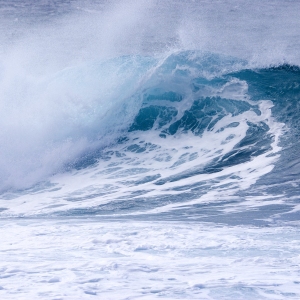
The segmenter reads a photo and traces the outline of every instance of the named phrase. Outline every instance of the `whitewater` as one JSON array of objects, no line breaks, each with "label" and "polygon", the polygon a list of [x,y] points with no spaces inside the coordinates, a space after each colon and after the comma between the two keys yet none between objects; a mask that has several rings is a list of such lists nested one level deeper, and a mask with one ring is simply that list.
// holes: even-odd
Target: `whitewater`
[{"label": "whitewater", "polygon": [[300,2],[279,0],[261,1],[198,0],[138,1],[4,1],[0,2],[0,264],[0,299],[287,299],[299,299],[300,295],[300,168],[299,119],[300,115]]}]

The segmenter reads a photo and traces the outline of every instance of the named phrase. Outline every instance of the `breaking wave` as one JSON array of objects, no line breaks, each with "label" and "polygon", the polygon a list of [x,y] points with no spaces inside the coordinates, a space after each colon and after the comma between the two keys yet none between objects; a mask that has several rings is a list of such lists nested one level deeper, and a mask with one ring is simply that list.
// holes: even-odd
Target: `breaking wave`
[{"label": "breaking wave", "polygon": [[[2,155],[1,168],[3,197],[30,197],[37,193],[45,193],[54,203],[36,207],[41,213],[93,214],[161,212],[177,209],[183,205],[189,206],[207,202],[231,201],[244,192],[251,193],[251,188],[267,178],[268,188],[276,186],[279,177],[282,183],[289,184],[296,179],[291,177],[299,162],[295,156],[292,165],[280,174],[274,166],[291,164],[291,149],[295,148],[294,140],[297,133],[299,86],[297,82],[300,68],[288,65],[258,69],[250,68],[246,61],[206,52],[192,51],[178,51],[159,58],[144,56],[124,56],[100,62],[93,62],[60,71],[50,78],[43,78],[24,94],[31,101],[20,103],[24,107],[7,106],[8,113],[20,118],[19,127],[2,132],[2,139],[7,141],[1,149],[7,155]],[[77,181],[75,189],[73,180]]]}]

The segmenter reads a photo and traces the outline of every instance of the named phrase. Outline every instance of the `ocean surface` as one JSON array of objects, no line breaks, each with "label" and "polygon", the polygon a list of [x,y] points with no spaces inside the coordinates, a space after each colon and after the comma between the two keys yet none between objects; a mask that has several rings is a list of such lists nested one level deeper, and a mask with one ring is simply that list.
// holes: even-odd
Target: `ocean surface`
[{"label": "ocean surface", "polygon": [[300,16],[300,1],[282,0],[258,1],[217,0],[119,1],[40,0],[36,1],[0,0],[0,286],[0,299],[73,299],[127,299],[229,299],[300,299]]}]

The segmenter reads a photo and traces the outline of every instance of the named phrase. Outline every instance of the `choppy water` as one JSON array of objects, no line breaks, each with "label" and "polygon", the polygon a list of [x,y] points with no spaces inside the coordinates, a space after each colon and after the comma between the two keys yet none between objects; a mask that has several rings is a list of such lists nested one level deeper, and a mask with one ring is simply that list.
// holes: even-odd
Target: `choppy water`
[{"label": "choppy water", "polygon": [[298,14],[300,3],[293,1],[247,2],[217,1],[213,4],[205,1],[127,2],[17,2],[1,1],[0,46],[0,127],[0,218],[1,232],[0,299],[208,299],[297,299],[299,295],[300,270],[299,265],[299,109],[300,85],[299,22]]}]

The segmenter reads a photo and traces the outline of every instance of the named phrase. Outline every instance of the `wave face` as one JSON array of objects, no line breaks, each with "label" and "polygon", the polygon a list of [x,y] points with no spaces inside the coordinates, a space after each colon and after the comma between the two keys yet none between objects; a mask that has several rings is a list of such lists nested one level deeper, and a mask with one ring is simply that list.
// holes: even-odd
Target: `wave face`
[{"label": "wave face", "polygon": [[300,135],[300,17],[300,2],[289,0],[251,1],[229,0],[165,0],[22,1],[9,1],[0,0],[0,254],[0,299],[7,299],[218,299],[300,299],[299,255]]},{"label": "wave face", "polygon": [[[235,215],[244,214],[244,206],[256,210],[260,207],[264,214],[270,216],[284,205],[283,217],[288,218],[287,212],[294,210],[297,203],[279,204],[286,196],[293,198],[297,193],[298,163],[296,138],[298,131],[299,67],[287,65],[252,70],[245,60],[200,51],[181,51],[169,54],[160,59],[140,56],[124,56],[104,62],[84,65],[61,72],[47,82],[47,91],[73,91],[65,97],[63,114],[59,115],[59,127],[50,148],[40,150],[40,158],[51,153],[56,161],[48,160],[47,173],[61,170],[57,174],[26,189],[12,189],[4,191],[2,197],[6,199],[14,198],[25,205],[3,207],[3,214],[47,214],[75,216],[102,215],[166,216],[175,219],[183,215],[210,220],[217,210],[226,219],[230,214],[223,214],[235,203],[241,203],[233,209]],[[27,202],[42,195],[47,199],[46,203],[37,203],[36,207],[27,212]],[[24,168],[24,172],[41,174],[39,168],[32,169]],[[248,222],[263,222],[251,217]],[[32,159],[33,151],[24,160]],[[57,151],[62,154],[57,161]]]}]

